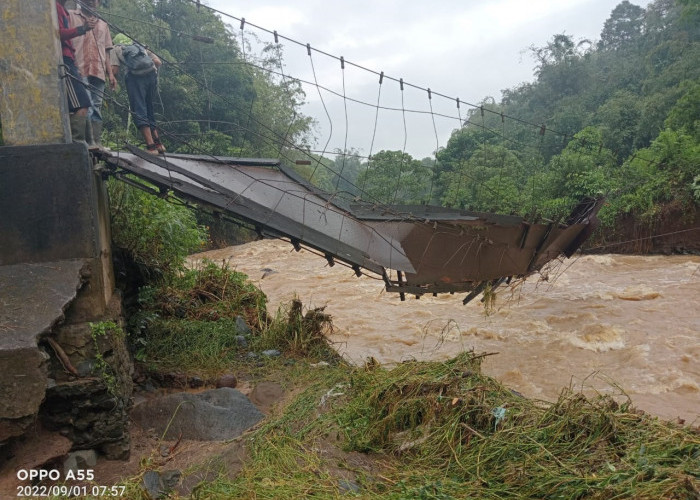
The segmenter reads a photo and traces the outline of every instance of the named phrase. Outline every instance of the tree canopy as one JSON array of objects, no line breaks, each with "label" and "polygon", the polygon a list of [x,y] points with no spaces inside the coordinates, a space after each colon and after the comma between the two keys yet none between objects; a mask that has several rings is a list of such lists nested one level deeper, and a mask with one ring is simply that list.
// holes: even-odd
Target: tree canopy
[{"label": "tree canopy", "polygon": [[[627,212],[641,218],[655,218],[663,204],[676,203],[687,206],[699,203],[700,163],[698,128],[700,101],[700,17],[696,1],[656,0],[643,9],[625,0],[612,10],[596,43],[556,33],[544,47],[530,47],[536,80],[503,91],[501,102],[484,101],[481,108],[472,110],[465,126],[454,131],[446,146],[437,152],[435,202],[478,210],[537,215],[560,219],[582,196],[607,196],[608,202],[602,213],[604,221],[612,225],[618,216]],[[498,158],[509,158],[497,168]]]},{"label": "tree canopy", "polygon": [[[466,121],[432,159],[419,160],[402,151],[380,151],[367,159],[356,150],[336,151],[334,159],[310,152],[315,122],[300,111],[306,97],[300,82],[285,76],[282,47],[271,43],[255,55],[239,31],[208,10],[184,0],[119,0],[103,10],[114,31],[121,30],[149,46],[165,60],[160,82],[159,118],[178,152],[283,158],[293,165],[296,159],[308,160],[295,166],[301,175],[320,187],[376,202],[402,204],[433,203],[473,210],[561,219],[582,196],[606,196],[609,202],[601,215],[609,225],[625,212],[641,218],[653,218],[665,203],[697,204],[700,199],[700,160],[698,148],[700,129],[700,12],[694,0],[655,0],[644,8],[623,0],[604,23],[598,40],[577,39],[568,33],[555,33],[543,47],[529,46],[535,79],[502,91],[501,101],[489,97],[469,112]],[[129,121],[124,107],[108,104],[107,120],[110,133],[116,139]],[[126,102],[123,89],[116,101]]]}]

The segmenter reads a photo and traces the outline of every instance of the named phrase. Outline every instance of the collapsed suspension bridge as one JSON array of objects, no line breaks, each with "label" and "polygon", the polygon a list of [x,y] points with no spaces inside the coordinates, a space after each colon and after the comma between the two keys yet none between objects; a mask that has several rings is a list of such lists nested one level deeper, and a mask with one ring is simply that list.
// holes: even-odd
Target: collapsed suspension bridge
[{"label": "collapsed suspension bridge", "polygon": [[166,195],[169,191],[219,213],[224,213],[253,226],[260,235],[289,238],[297,251],[304,245],[322,253],[331,266],[337,260],[350,265],[359,277],[364,269],[383,278],[387,291],[413,294],[466,292],[465,304],[486,290],[539,271],[545,264],[562,255],[570,257],[590,235],[597,222],[596,216],[601,204],[600,200],[583,200],[572,212],[566,222],[530,223],[521,217],[479,213],[434,206],[388,206],[359,201],[349,201],[313,186],[292,169],[273,159],[246,159],[174,154],[152,156],[128,145],[129,153],[101,153],[110,173],[120,179],[146,189],[146,185],[133,180],[130,174],[146,181]]},{"label": "collapsed suspension bridge", "polygon": [[[372,201],[383,198],[364,188],[376,180],[367,174],[378,168],[374,154],[377,130],[403,130],[403,147],[393,153],[393,161],[401,166],[386,177],[396,184],[396,192],[388,199],[416,202],[418,196],[398,197],[401,181],[431,182],[426,202],[441,203],[440,197],[432,197],[435,172],[412,171],[406,150],[409,116],[428,119],[436,136],[435,155],[440,148],[437,121],[443,119],[451,126],[472,127],[512,140],[505,133],[505,118],[524,127],[535,127],[540,149],[547,127],[528,123],[500,113],[501,131],[486,124],[484,105],[476,106],[366,68],[249,23],[240,18],[241,57],[246,66],[276,81],[292,99],[291,88],[306,86],[318,95],[328,120],[328,136],[322,152],[299,146],[289,132],[298,116],[296,109],[286,130],[278,130],[253,115],[252,108],[239,110],[249,123],[238,132],[245,144],[249,135],[259,139],[261,149],[250,147],[246,151],[265,151],[282,159],[248,159],[199,155],[172,154],[154,156],[127,145],[128,152],[100,154],[112,176],[165,197],[170,194],[253,227],[259,235],[289,239],[297,250],[303,245],[323,255],[330,265],[339,262],[350,266],[359,277],[364,270],[382,279],[388,291],[399,293],[402,299],[408,294],[466,293],[464,303],[502,284],[537,272],[560,255],[571,256],[593,231],[602,200],[583,199],[565,220],[537,224],[517,216],[480,213],[428,205],[388,205]],[[253,28],[274,37],[274,46],[281,50],[280,40],[289,42],[289,50],[306,51],[311,73],[305,78],[285,72],[280,58],[279,68],[268,67],[246,51],[245,29]],[[355,149],[347,147],[351,129],[373,130],[362,189],[353,184],[361,178],[342,177],[346,159],[352,162]],[[335,190],[326,183],[327,192],[308,181],[284,162],[289,154],[307,157],[336,178]],[[167,66],[195,81],[199,88],[226,108],[239,109],[223,88],[216,92],[206,83],[185,72],[181,64],[163,57]],[[338,173],[323,163],[332,141],[334,122],[344,124],[342,147],[337,148],[344,161]],[[349,92],[346,86],[346,82],[378,77],[376,105]],[[343,89],[335,89],[319,81],[314,54],[339,71]],[[351,127],[350,116],[367,116],[368,109],[375,120],[370,127]],[[472,107],[481,117],[481,122],[461,117],[460,102]],[[507,171],[503,154],[500,161],[485,162],[498,170],[497,180]],[[384,79],[400,84],[392,87],[394,99],[381,93]],[[416,91],[415,99],[428,106],[407,107],[408,90]],[[221,63],[220,54],[214,52],[208,62],[200,50],[200,63]],[[491,190],[491,186],[464,173],[481,190]],[[161,129],[167,139],[184,143],[178,135]],[[205,150],[186,143],[185,151],[196,152]],[[433,98],[452,110],[440,112]],[[447,170],[457,176],[460,165],[451,165]],[[340,118],[332,119],[332,109],[342,110]],[[124,31],[119,26],[111,25],[113,31]],[[340,181],[353,186],[341,188]],[[379,148],[391,154],[390,147]],[[207,117],[211,121],[211,105]]]}]

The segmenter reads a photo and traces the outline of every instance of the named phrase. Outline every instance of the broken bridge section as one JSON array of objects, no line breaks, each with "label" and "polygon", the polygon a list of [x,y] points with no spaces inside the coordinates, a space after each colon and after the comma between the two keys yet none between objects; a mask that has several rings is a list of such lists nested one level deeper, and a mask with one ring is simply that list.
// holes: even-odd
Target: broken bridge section
[{"label": "broken bridge section", "polygon": [[565,223],[532,224],[519,217],[477,213],[433,206],[390,206],[361,202],[325,192],[307,182],[293,170],[274,159],[223,158],[189,155],[154,156],[129,146],[130,153],[103,154],[102,158],[113,174],[127,182],[135,183],[127,174],[133,174],[153,185],[162,193],[173,191],[178,196],[229,214],[254,226],[260,234],[289,238],[297,249],[302,244],[322,253],[331,264],[337,259],[350,265],[359,276],[361,268],[381,276],[388,291],[411,294],[469,292],[469,300],[489,286],[494,287],[512,278],[527,276],[561,255],[571,256],[592,232],[601,201],[589,200],[581,203]]}]

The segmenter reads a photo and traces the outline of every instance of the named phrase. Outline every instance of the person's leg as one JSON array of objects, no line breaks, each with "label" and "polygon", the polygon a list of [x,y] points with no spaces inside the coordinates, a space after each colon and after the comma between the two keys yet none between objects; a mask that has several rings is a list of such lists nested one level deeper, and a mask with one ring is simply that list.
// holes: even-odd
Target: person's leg
[{"label": "person's leg", "polygon": [[105,81],[102,80],[96,77],[91,76],[88,79],[90,94],[92,105],[87,116],[89,121],[87,130],[92,132],[93,143],[97,149],[102,147],[101,143],[102,121],[101,109],[104,97]]},{"label": "person's leg", "polygon": [[91,121],[102,121],[101,110],[104,98],[105,82],[99,78],[91,76],[87,80],[92,105],[90,106],[89,117]]},{"label": "person's leg", "polygon": [[88,149],[92,150],[96,149],[94,142],[94,138],[92,126],[90,118],[92,106],[93,105],[92,98],[92,93],[89,78],[81,75],[81,80],[87,92],[88,96],[90,100],[90,107],[88,108],[84,134],[85,136],[85,141],[88,145]]},{"label": "person's leg", "polygon": [[73,60],[65,56],[63,58],[66,73],[65,84],[68,101],[69,112],[71,113],[69,118],[70,122],[72,139],[77,142],[85,142],[85,131],[88,109],[91,104],[90,99],[81,77]]},{"label": "person's leg", "polygon": [[154,105],[157,94],[157,73],[154,72],[148,76],[147,105],[148,120],[149,120],[151,134],[159,154],[164,154],[166,150],[160,139],[156,124]]},{"label": "person's leg", "polygon": [[154,154],[159,154],[159,152],[152,136],[150,126],[144,125],[145,126],[139,127],[139,129],[147,145],[146,148],[147,152]]},{"label": "person's leg", "polygon": [[159,153],[159,154],[163,154],[167,151],[165,147],[161,141],[157,128],[158,127],[152,126],[151,128],[151,132],[154,142]]},{"label": "person's leg", "polygon": [[147,93],[148,89],[146,83],[148,82],[142,76],[127,74],[125,80],[130,103],[131,111],[134,122],[141,133],[146,143],[147,152],[154,154],[158,153],[151,134],[150,123],[148,118]]}]

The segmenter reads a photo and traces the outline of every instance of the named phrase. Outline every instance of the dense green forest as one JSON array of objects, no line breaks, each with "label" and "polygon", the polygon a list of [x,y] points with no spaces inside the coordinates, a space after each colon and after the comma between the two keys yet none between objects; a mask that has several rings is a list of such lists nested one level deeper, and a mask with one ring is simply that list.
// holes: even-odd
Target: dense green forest
[{"label": "dense green forest", "polygon": [[[536,80],[504,91],[500,102],[485,101],[482,109],[472,110],[467,126],[453,134],[447,146],[437,153],[438,198],[446,204],[483,210],[528,214],[535,210],[548,217],[561,217],[576,200],[586,196],[608,196],[608,203],[601,214],[608,226],[622,213],[631,213],[640,218],[653,219],[664,204],[673,203],[687,208],[700,200],[700,10],[698,1],[655,0],[644,9],[625,0],[613,10],[603,27],[598,41],[576,40],[565,34],[555,34],[544,47],[529,47],[536,62]],[[522,121],[502,120],[501,113]],[[531,124],[541,124],[539,131]]]},{"label": "dense green forest", "polygon": [[[308,152],[313,139],[313,120],[299,111],[305,98],[301,84],[283,75],[283,55],[279,45],[270,44],[260,53],[252,53],[238,30],[208,10],[184,0],[125,0],[108,4],[102,11],[112,25],[150,46],[167,61],[160,79],[162,124],[173,150],[226,155],[283,157],[288,160],[309,156],[327,168],[297,167],[315,171],[313,181],[327,189],[338,189],[385,203],[432,203],[478,211],[520,214],[535,218],[561,218],[584,196],[606,196],[608,201],[600,217],[610,226],[620,214],[632,214],[640,220],[653,220],[667,204],[689,208],[700,201],[700,8],[697,0],[656,0],[643,8],[625,0],[614,8],[601,30],[599,40],[577,40],[566,34],[554,34],[544,47],[530,47],[536,79],[502,91],[501,101],[486,97],[479,107],[471,109],[467,121],[432,158],[415,159],[400,151],[380,151],[368,159],[353,150],[332,158],[320,158]],[[110,133],[115,141],[123,139],[128,112],[115,103],[108,112]],[[113,102],[126,102],[126,96],[119,94]]]},{"label": "dense green forest", "polygon": [[[270,43],[262,50],[252,50],[255,34],[228,23],[209,9],[189,0],[105,0],[100,12],[111,25],[113,35],[121,31],[149,47],[163,59],[156,110],[169,151],[232,156],[278,157],[293,165],[298,158],[312,161],[294,167],[322,188],[385,203],[408,204],[430,203],[471,210],[523,215],[533,219],[565,217],[576,202],[587,196],[608,198],[601,214],[605,227],[612,228],[623,214],[648,223],[659,218],[668,206],[692,215],[700,201],[700,6],[699,0],[655,0],[643,8],[624,0],[610,14],[597,40],[579,40],[564,33],[554,34],[543,47],[529,46],[535,70],[535,80],[502,91],[500,101],[488,96],[470,112],[462,128],[454,130],[447,143],[430,158],[417,159],[401,151],[380,151],[367,158],[355,149],[321,157],[310,150],[314,142],[314,120],[301,111],[306,97],[302,84],[285,74],[282,45]],[[123,86],[106,100],[105,140],[114,145],[139,140],[129,119],[126,91]]]},{"label": "dense green forest", "polygon": [[[670,204],[685,210],[700,202],[700,4],[696,1],[655,0],[645,9],[624,0],[612,11],[601,32],[599,40],[576,40],[565,34],[555,34],[545,46],[528,48],[535,61],[536,80],[503,91],[501,102],[486,97],[479,107],[471,110],[466,125],[453,133],[447,145],[436,153],[431,181],[416,185],[426,178],[426,161],[398,160],[399,152],[381,152],[368,170],[360,169],[358,185],[371,185],[370,195],[388,203],[398,201],[412,203],[424,201],[432,185],[430,202],[473,210],[528,215],[533,217],[562,218],[584,196],[606,196],[608,201],[600,216],[609,228],[623,214],[631,214],[640,220],[651,221]],[[389,179],[397,179],[400,162],[402,176],[412,179],[399,191]]]}]

